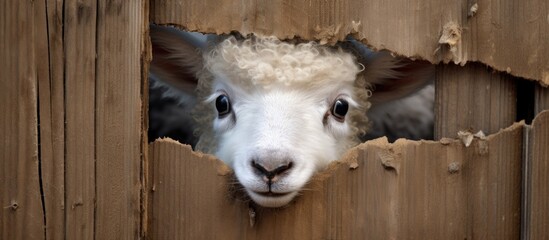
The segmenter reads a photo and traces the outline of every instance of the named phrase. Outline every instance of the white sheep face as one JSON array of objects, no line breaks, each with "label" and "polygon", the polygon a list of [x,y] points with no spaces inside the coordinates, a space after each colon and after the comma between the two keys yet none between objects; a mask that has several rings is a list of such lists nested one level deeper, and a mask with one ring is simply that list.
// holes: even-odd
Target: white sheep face
[{"label": "white sheep face", "polygon": [[299,47],[271,39],[263,40],[260,46],[241,44],[229,38],[205,60],[207,68],[213,77],[211,93],[205,100],[214,107],[213,131],[218,141],[214,154],[233,168],[238,179],[252,199],[260,205],[268,207],[277,207],[285,205],[293,199],[316,171],[323,168],[330,162],[338,159],[348,148],[355,133],[344,115],[353,108],[359,107],[354,95],[354,81],[360,69],[351,55],[343,52],[320,52],[317,48],[310,45]]},{"label": "white sheep face", "polygon": [[[235,86],[219,83],[211,99],[217,99],[221,94],[230,98],[231,112],[214,120],[214,129],[219,137],[219,145],[215,154],[233,168],[239,181],[245,188],[253,200],[263,206],[274,207],[287,204],[307,182],[314,172],[326,166],[329,162],[337,159],[346,149],[351,130],[347,122],[338,120],[330,112],[335,101],[341,99],[352,102],[352,86],[341,85],[339,89],[334,89],[329,95],[322,91],[308,89],[292,89],[288,87],[280,86],[266,90],[257,90],[249,93]],[[269,189],[269,179],[265,178],[264,174],[253,166],[254,161],[270,171],[280,166],[291,164],[291,168],[281,174],[276,174],[272,180]]]}]

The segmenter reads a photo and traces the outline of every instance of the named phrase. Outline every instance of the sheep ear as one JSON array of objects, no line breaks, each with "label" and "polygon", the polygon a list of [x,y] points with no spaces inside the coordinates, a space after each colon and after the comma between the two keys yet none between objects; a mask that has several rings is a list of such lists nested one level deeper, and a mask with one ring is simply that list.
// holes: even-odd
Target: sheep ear
[{"label": "sheep ear", "polygon": [[380,52],[378,53],[372,53],[368,60],[360,61],[364,64],[365,68],[362,74],[366,81],[372,85],[373,94],[370,100],[373,104],[386,102],[402,98],[417,91],[433,81],[435,66],[425,61],[414,61],[404,58],[396,58],[387,52]]},{"label": "sheep ear", "polygon": [[196,75],[203,65],[200,49],[205,43],[201,40],[199,36],[189,33],[180,31],[171,27],[163,27],[154,25],[150,25],[150,32],[153,54],[153,58],[150,67],[150,72],[153,77],[191,96],[195,96],[195,89],[198,81]]}]

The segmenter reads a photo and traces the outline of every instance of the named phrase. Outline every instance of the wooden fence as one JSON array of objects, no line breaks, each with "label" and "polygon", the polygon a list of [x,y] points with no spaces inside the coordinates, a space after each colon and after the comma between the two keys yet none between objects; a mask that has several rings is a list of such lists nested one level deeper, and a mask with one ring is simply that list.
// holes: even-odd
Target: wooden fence
[{"label": "wooden fence", "polygon": [[[406,239],[549,239],[549,111],[549,90],[541,85],[549,84],[549,46],[548,3],[544,0],[517,3],[511,0],[500,1],[402,0],[387,2],[382,0],[306,1],[207,1],[36,0],[32,1],[3,1],[0,5],[0,70],[0,239]],[[231,170],[211,156],[193,152],[187,147],[166,139],[149,145],[146,138],[147,120],[147,75],[150,56],[148,29],[150,21],[161,24],[176,24],[191,30],[218,33],[238,31],[245,34],[252,32],[333,42],[351,34],[377,49],[386,48],[401,55],[428,60],[437,65],[435,141],[398,141],[392,145],[381,139],[368,142],[350,151],[344,158],[316,177],[298,199],[283,209],[261,209],[242,199],[229,185]],[[466,129],[475,132],[481,129],[490,136],[474,139],[468,148],[456,136],[457,131]],[[537,118],[531,124],[514,123],[520,114]],[[450,61],[466,65],[441,64]]]}]

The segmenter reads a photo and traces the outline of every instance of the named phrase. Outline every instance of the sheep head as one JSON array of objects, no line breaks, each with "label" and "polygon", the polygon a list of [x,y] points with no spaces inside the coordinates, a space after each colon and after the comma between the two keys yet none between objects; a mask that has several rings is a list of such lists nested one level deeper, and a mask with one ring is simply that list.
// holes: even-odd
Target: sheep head
[{"label": "sheep head", "polygon": [[202,135],[197,148],[214,154],[233,168],[238,179],[252,199],[262,206],[275,207],[284,205],[293,199],[316,171],[323,168],[330,162],[337,159],[350,147],[357,143],[358,121],[364,124],[367,93],[367,89],[356,82],[357,75],[362,69],[352,54],[322,46],[312,42],[294,45],[269,37],[258,37],[241,41],[230,36],[204,55],[204,69],[199,78],[200,86],[198,90],[201,105],[196,113],[202,123],[200,130]]}]

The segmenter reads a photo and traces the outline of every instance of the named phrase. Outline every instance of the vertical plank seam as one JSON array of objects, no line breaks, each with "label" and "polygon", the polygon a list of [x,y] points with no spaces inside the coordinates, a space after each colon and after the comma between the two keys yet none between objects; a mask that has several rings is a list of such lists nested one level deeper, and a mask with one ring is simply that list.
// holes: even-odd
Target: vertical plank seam
[{"label": "vertical plank seam", "polygon": [[530,136],[532,132],[532,126],[525,125],[523,129],[523,144],[522,165],[523,169],[522,170],[523,175],[522,178],[521,206],[521,221],[520,232],[521,230],[520,238],[523,240],[529,239],[529,233],[528,231],[530,212],[529,210],[530,206],[529,202],[530,198],[530,184],[531,178],[530,173],[531,161],[530,140]]},{"label": "vertical plank seam", "polygon": [[148,200],[147,190],[148,178],[147,174],[149,174],[148,167],[150,157],[148,149],[148,102],[149,97],[148,94],[148,65],[150,61],[149,58],[150,51],[149,50],[149,43],[147,40],[149,30],[149,21],[150,9],[149,2],[144,1],[140,4],[142,8],[140,12],[143,15],[141,21],[141,35],[140,33],[141,41],[141,58],[140,62],[141,74],[141,117],[141,137],[140,150],[141,154],[140,185],[141,188],[140,193],[140,224],[139,222],[140,230],[140,238],[145,239],[149,227],[147,223],[148,219],[147,216],[148,212],[147,206],[149,199]]},{"label": "vertical plank seam", "polygon": [[67,221],[67,187],[67,166],[66,162],[67,156],[67,110],[67,86],[66,82],[67,74],[67,58],[65,48],[66,50],[65,31],[65,13],[66,15],[65,1],[62,1],[62,4],[61,35],[63,50],[63,75],[62,77],[63,85],[63,119],[63,178],[64,191],[63,192],[63,207],[64,211],[63,218],[63,235],[64,239],[67,239],[67,229],[66,225]]},{"label": "vertical plank seam", "polygon": [[[47,228],[46,210],[44,192],[43,178],[42,169],[42,153],[41,134],[40,127],[41,129],[40,112],[40,88],[39,83],[40,79],[39,78],[38,69],[36,68],[34,73],[35,75],[35,80],[36,90],[35,94],[36,102],[35,101],[36,107],[36,123],[37,121],[35,132],[36,130],[37,144],[36,148],[37,152],[37,156],[38,164],[37,164],[40,198],[42,210],[42,214],[43,228],[44,239],[47,239],[46,226]],[[36,42],[33,46],[33,53],[35,68],[38,63],[36,57],[36,53],[37,49]],[[35,26],[33,26],[33,36],[36,40],[36,35],[35,30],[36,32]],[[48,61],[49,59],[49,42],[48,44]],[[33,4],[33,8],[35,7]]]},{"label": "vertical plank seam", "polygon": [[[37,44],[36,42],[32,45],[33,51],[33,55],[35,68],[35,72],[34,73],[36,90],[35,94],[36,102],[36,122],[37,122],[35,130],[37,134],[37,144],[36,148],[37,152],[37,158],[38,162],[37,166],[38,174],[38,180],[40,196],[41,206],[42,207],[43,235],[45,240],[47,238],[46,227],[47,227],[46,210],[44,192],[43,178],[42,169],[42,153],[41,134],[40,127],[41,129],[40,112],[40,89],[38,67],[37,54]],[[32,33],[33,40],[36,40],[38,36],[36,32],[38,27],[33,24]],[[46,33],[48,32],[47,25],[47,10],[46,13]],[[36,9],[37,5],[33,3],[33,13]],[[50,60],[49,55],[49,38],[48,41],[48,61]],[[32,19],[35,20],[37,16],[35,14]]]},{"label": "vertical plank seam", "polygon": [[94,127],[93,131],[94,153],[94,165],[93,169],[94,183],[93,210],[93,239],[96,239],[97,214],[97,145],[97,133],[98,113],[97,109],[98,103],[97,104],[99,94],[98,93],[98,59],[99,35],[100,11],[100,0],[96,0],[96,8],[95,15],[96,13],[95,24],[95,59],[94,88],[94,116],[94,121],[93,125]]}]

